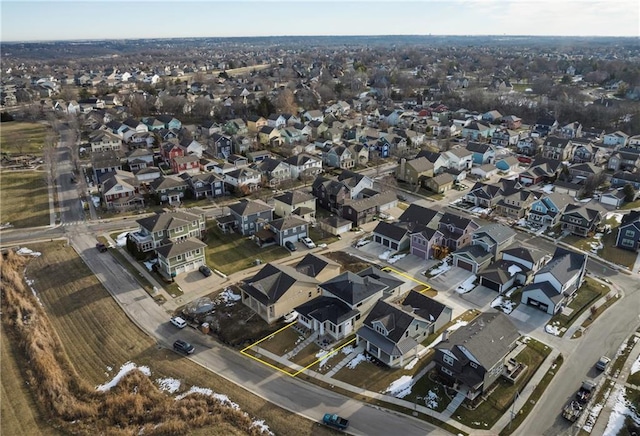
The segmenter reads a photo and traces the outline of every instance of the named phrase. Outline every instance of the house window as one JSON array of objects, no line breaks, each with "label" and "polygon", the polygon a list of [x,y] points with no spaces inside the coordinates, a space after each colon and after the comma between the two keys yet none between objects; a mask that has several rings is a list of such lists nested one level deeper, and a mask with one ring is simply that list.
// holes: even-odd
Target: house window
[{"label": "house window", "polygon": [[478,366],[475,362],[471,361],[470,362],[470,366],[473,368],[478,368]]},{"label": "house window", "polygon": [[443,357],[443,362],[450,366],[453,366],[454,362],[454,358],[451,356],[447,354],[444,354]]},{"label": "house window", "polygon": [[453,376],[453,372],[450,370],[444,367],[441,367],[441,371],[446,374],[450,376]]},{"label": "house window", "polygon": [[633,247],[634,245],[634,241],[629,239],[622,239],[621,244],[622,245],[628,247]]},{"label": "house window", "polygon": [[626,230],[625,233],[625,237],[629,237],[633,238],[635,236],[635,232],[632,230]]},{"label": "house window", "polygon": [[385,328],[380,323],[376,323],[374,329],[379,333],[386,336],[387,332]]}]

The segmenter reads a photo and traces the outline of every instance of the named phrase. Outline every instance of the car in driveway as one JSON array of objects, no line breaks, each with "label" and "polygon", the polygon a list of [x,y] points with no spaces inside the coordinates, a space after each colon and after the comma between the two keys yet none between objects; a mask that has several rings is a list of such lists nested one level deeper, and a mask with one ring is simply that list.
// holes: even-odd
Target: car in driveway
[{"label": "car in driveway", "polygon": [[316,244],[308,237],[304,237],[300,239],[303,244],[308,248],[311,249],[316,247]]},{"label": "car in driveway", "polygon": [[199,271],[206,277],[208,277],[212,275],[212,271],[211,270],[208,266],[204,265],[203,265],[199,267]]},{"label": "car in driveway", "polygon": [[174,342],[173,347],[174,350],[188,355],[193,353],[195,349],[193,345],[186,341],[182,340],[179,339]]},{"label": "car in driveway", "polygon": [[285,242],[285,246],[288,250],[292,251],[296,251],[296,248],[293,242],[289,241],[287,241]]},{"label": "car in driveway", "polygon": [[182,317],[176,316],[170,319],[171,324],[172,324],[178,328],[182,329],[183,328],[187,326],[187,322]]},{"label": "car in driveway", "polygon": [[609,364],[611,360],[611,359],[606,356],[602,356],[598,361],[595,366],[598,370],[602,371],[606,370],[606,369]]}]

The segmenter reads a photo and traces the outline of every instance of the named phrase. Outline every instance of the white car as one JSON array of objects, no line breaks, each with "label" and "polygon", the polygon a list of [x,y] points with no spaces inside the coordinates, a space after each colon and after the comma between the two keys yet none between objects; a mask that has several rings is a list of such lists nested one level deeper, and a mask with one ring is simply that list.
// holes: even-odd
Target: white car
[{"label": "white car", "polygon": [[311,249],[316,247],[315,243],[308,237],[305,237],[301,238],[301,240],[306,247]]},{"label": "white car", "polygon": [[173,325],[181,329],[187,326],[187,322],[182,318],[178,316],[174,317],[172,317],[170,321]]},{"label": "white car", "polygon": [[298,312],[294,310],[294,311],[291,312],[287,314],[283,317],[283,319],[286,323],[290,323],[296,320],[298,316]]}]

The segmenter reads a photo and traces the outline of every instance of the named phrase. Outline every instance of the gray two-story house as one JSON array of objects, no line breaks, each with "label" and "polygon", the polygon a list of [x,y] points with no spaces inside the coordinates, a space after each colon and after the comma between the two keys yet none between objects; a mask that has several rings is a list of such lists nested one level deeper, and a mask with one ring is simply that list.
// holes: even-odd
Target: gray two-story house
[{"label": "gray two-story house", "polygon": [[231,216],[233,220],[233,226],[236,231],[244,236],[252,235],[263,228],[268,223],[273,220],[273,207],[260,200],[243,200],[229,206]]}]

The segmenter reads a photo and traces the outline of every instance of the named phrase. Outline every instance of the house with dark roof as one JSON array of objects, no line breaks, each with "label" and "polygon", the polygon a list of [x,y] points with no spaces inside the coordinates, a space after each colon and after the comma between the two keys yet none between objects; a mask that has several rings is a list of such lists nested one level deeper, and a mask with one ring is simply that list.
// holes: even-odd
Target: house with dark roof
[{"label": "house with dark roof", "polygon": [[311,220],[315,217],[316,209],[316,198],[309,193],[301,190],[297,190],[293,191],[288,191],[274,197],[274,211],[277,216],[281,217],[285,217],[292,214],[297,215],[307,220]]},{"label": "house with dark roof", "polygon": [[437,211],[414,204],[411,204],[403,213],[399,218],[397,222],[389,223],[381,220],[373,231],[373,241],[391,249],[399,251],[408,249],[410,245],[411,234],[418,232],[426,228],[434,219],[438,215]]},{"label": "house with dark roof", "polygon": [[394,191],[389,191],[378,193],[374,191],[373,195],[360,199],[345,199],[340,211],[342,217],[352,222],[357,226],[373,221],[380,213],[396,206],[398,202],[397,195]]},{"label": "house with dark roof", "polygon": [[273,220],[273,207],[261,200],[242,200],[229,206],[230,214],[233,219],[233,223],[232,227],[239,233],[244,236],[254,235],[253,234],[265,227],[265,225]]},{"label": "house with dark roof", "polygon": [[496,260],[499,256],[501,250],[513,243],[516,233],[510,228],[501,224],[490,224],[476,229],[472,236],[471,245],[463,247],[453,253],[452,259],[453,265],[467,270],[476,273],[488,266],[490,262]]},{"label": "house with dark roof", "polygon": [[300,305],[318,298],[320,294],[319,281],[315,276],[305,274],[306,271],[298,271],[293,266],[279,265],[268,263],[256,274],[252,277],[244,280],[240,285],[242,303],[249,307],[268,323],[272,323],[277,321]]},{"label": "house with dark roof", "polygon": [[418,357],[419,344],[445,324],[451,320],[451,309],[444,305],[415,291],[411,291],[400,306],[395,304],[381,300],[377,302],[367,316],[362,326],[358,330],[356,336],[356,344],[364,347],[366,353],[372,356],[389,367],[396,368],[402,367],[412,359]]},{"label": "house with dark roof", "polygon": [[222,176],[216,173],[208,173],[192,175],[185,172],[180,177],[188,183],[187,190],[194,199],[209,198],[216,198],[221,197],[227,194],[225,187],[224,180]]},{"label": "house with dark roof", "polygon": [[441,218],[438,224],[438,230],[443,234],[443,245],[447,246],[452,252],[465,246],[469,245],[472,239],[472,234],[478,229],[479,225],[469,218],[462,217],[458,215],[448,212],[446,212]]},{"label": "house with dark roof", "polygon": [[267,181],[268,186],[274,188],[286,181],[291,180],[291,172],[289,166],[285,162],[280,159],[271,158],[267,158],[254,165],[254,169],[261,173],[263,180]]},{"label": "house with dark roof", "polygon": [[189,238],[179,241],[170,241],[169,243],[156,248],[157,259],[158,259],[157,265],[158,271],[162,274],[172,278],[182,273],[196,270],[201,266],[206,264],[205,249],[207,245],[203,242],[194,238]]},{"label": "house with dark roof", "polygon": [[568,138],[562,138],[554,136],[550,136],[544,141],[542,151],[542,157],[549,159],[564,161],[569,160],[572,154],[572,141]]},{"label": "house with dark roof", "polygon": [[288,215],[288,216],[271,221],[263,231],[269,231],[273,233],[275,242],[281,246],[285,246],[286,241],[294,243],[298,241],[302,238],[307,237],[308,233],[308,222],[296,215]]},{"label": "house with dark roof", "polygon": [[472,160],[473,158],[473,164],[477,165],[481,165],[489,163],[492,163],[495,157],[495,150],[494,146],[490,143],[482,143],[473,141],[469,141],[466,146],[466,150],[467,150],[473,153]]},{"label": "house with dark roof", "polygon": [[611,206],[618,207],[622,206],[625,201],[626,195],[623,188],[611,188],[606,191],[602,193],[600,199],[599,198],[600,203]]},{"label": "house with dark roof", "polygon": [[551,260],[534,275],[533,282],[522,288],[521,302],[539,309],[551,315],[559,313],[575,295],[582,284],[586,273],[587,255],[579,253],[563,248],[557,247]]},{"label": "house with dark roof", "polygon": [[567,195],[551,192],[553,193],[544,194],[538,199],[533,201],[527,215],[527,221],[532,224],[545,225],[543,226],[553,227],[560,222],[560,218],[568,206],[572,204],[573,199]]},{"label": "house with dark roof", "polygon": [[607,168],[614,171],[623,171],[634,172],[640,170],[640,153],[636,148],[626,147],[618,150],[611,155],[607,164]]},{"label": "house with dark roof", "polygon": [[464,197],[464,200],[478,207],[489,208],[494,208],[503,197],[503,191],[502,187],[496,184],[489,184],[480,182],[476,182],[474,185]]},{"label": "house with dark roof", "polygon": [[522,189],[523,190],[515,191],[505,196],[496,203],[495,213],[496,213],[504,217],[517,220],[523,218],[529,211],[532,204],[541,196],[534,192]]},{"label": "house with dark roof", "polygon": [[442,341],[436,345],[433,360],[439,373],[448,380],[455,390],[464,394],[466,398],[471,400],[488,391],[497,379],[502,375],[507,356],[513,350],[520,335],[508,316],[500,312],[487,312],[480,315],[471,322],[449,334],[445,334]]},{"label": "house with dark roof", "polygon": [[625,171],[617,171],[611,178],[611,187],[623,187],[628,184],[632,185],[635,190],[640,190],[640,173],[633,173]]},{"label": "house with dark roof", "polygon": [[559,123],[555,118],[551,117],[542,117],[537,120],[532,129],[531,136],[538,137],[545,137],[554,133],[559,127]]},{"label": "house with dark roof", "polygon": [[526,186],[539,184],[545,181],[553,181],[560,173],[563,167],[562,161],[544,158],[536,158],[527,170],[519,174],[519,180],[522,185]]},{"label": "house with dark roof", "polygon": [[636,210],[624,215],[616,238],[616,246],[623,249],[633,251],[638,251],[640,248],[640,211]]},{"label": "house with dark roof", "polygon": [[184,180],[177,176],[162,176],[150,182],[150,192],[155,195],[157,200],[161,203],[165,203],[166,202],[171,205],[181,203],[185,195],[188,184]]},{"label": "house with dark roof", "polygon": [[137,220],[139,227],[137,231],[129,233],[129,237],[136,245],[137,249],[141,252],[148,252],[168,243],[172,240],[178,242],[191,238],[201,239],[204,234],[206,227],[206,217],[204,211],[196,208],[191,208],[159,213]]},{"label": "house with dark roof", "polygon": [[318,219],[319,228],[328,233],[336,236],[350,231],[353,226],[352,222],[339,216],[333,215],[323,219]]},{"label": "house with dark roof", "polygon": [[118,170],[122,170],[122,163],[115,151],[111,150],[93,153],[91,156],[91,161],[94,178],[96,183],[100,184]]},{"label": "house with dark roof", "polygon": [[322,161],[316,157],[305,153],[299,153],[301,154],[296,154],[286,159],[285,161],[289,166],[291,173],[291,178],[304,180],[304,178],[310,179],[316,176],[322,172]]},{"label": "house with dark roof", "polygon": [[103,204],[109,209],[122,211],[144,206],[144,199],[140,192],[140,184],[134,175],[130,172],[119,170],[114,171],[116,172],[107,173],[108,177],[104,179],[100,187],[100,191],[102,195]]},{"label": "house with dark roof", "polygon": [[298,272],[307,276],[315,278],[321,282],[334,277],[340,273],[341,268],[340,264],[322,255],[315,253],[310,253],[305,256],[293,266]]},{"label": "house with dark roof", "polygon": [[581,204],[575,205],[568,205],[564,212],[560,216],[561,227],[564,232],[568,232],[575,235],[581,236],[585,236],[596,231],[597,226],[601,223],[605,211],[603,209],[599,204],[590,205]]}]

